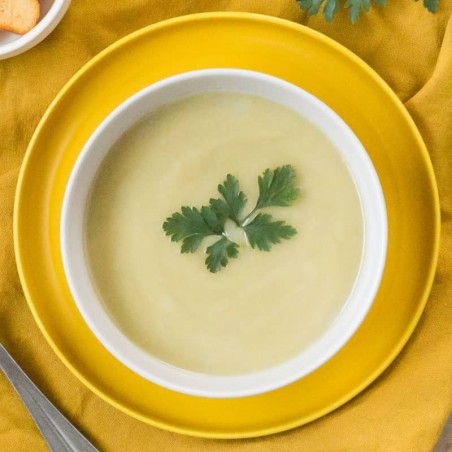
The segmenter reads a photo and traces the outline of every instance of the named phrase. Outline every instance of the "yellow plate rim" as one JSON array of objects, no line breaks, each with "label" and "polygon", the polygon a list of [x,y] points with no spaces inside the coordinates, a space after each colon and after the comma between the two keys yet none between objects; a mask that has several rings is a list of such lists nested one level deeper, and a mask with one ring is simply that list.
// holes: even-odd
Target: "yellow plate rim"
[{"label": "yellow plate rim", "polygon": [[[413,120],[400,100],[383,79],[369,66],[355,54],[329,37],[300,24],[283,19],[261,14],[234,12],[209,12],[181,16],[165,20],[140,29],[120,39],[104,49],[79,69],[62,88],[46,110],[35,131],[28,146],[21,166],[16,189],[14,206],[13,225],[15,255],[19,277],[26,299],[34,318],[46,340],[62,362],[80,381],[99,397],[121,411],[143,422],[162,429],[191,436],[218,439],[228,439],[249,438],[274,434],[295,428],[313,421],[333,411],[355,397],[380,376],[395,359],[407,342],[414,330],[426,305],[434,280],[439,254],[441,221],[438,189],[431,161],[425,144]],[[116,401],[89,381],[67,360],[42,323],[28,287],[22,263],[19,234],[18,235],[19,207],[21,200],[21,189],[32,151],[38,137],[53,109],[79,79],[108,54],[126,43],[152,31],[194,20],[209,20],[214,18],[245,18],[270,22],[292,28],[299,31],[301,27],[304,32],[328,45],[342,55],[352,60],[369,74],[378,85],[392,100],[409,125],[421,152],[431,185],[434,202],[433,208],[435,213],[433,234],[434,238],[431,263],[423,292],[419,297],[418,307],[397,343],[387,357],[362,383],[334,403],[301,419],[279,424],[275,427],[235,433],[229,433],[182,428],[166,422],[161,422],[139,414]]]}]

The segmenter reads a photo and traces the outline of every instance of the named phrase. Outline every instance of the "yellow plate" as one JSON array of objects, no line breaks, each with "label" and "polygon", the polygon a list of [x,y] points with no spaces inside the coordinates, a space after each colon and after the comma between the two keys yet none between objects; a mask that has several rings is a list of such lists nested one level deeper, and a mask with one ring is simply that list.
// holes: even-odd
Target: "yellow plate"
[{"label": "yellow plate", "polygon": [[[20,176],[15,207],[15,245],[20,276],[25,293],[35,318],[47,340],[64,363],[94,392],[121,410],[147,423],[177,432],[206,437],[229,438],[248,437],[269,434],[299,426],[320,417],[345,403],[371,383],[392,361],[409,338],[423,310],[435,271],[439,239],[439,205],[434,176],[426,149],[413,122],[400,102],[383,81],[361,60],[333,41],[307,28],[275,18],[246,14],[211,13],[177,18],[145,28],[117,42],[97,56],[76,74],[59,94],[44,116],[30,144]],[[352,339],[333,359],[312,374],[289,386],[264,395],[232,400],[212,400],[182,395],[159,387],[134,374],[109,354],[92,334],[78,312],[65,281],[59,248],[59,226],[62,197],[70,171],[84,143],[106,115],[133,93],[158,80],[184,71],[213,67],[233,67],[261,71],[289,81],[309,91],[333,108],[353,129],[368,151],[380,177],[386,199],[389,221],[389,246],[387,264],[378,296],[366,320]]]}]

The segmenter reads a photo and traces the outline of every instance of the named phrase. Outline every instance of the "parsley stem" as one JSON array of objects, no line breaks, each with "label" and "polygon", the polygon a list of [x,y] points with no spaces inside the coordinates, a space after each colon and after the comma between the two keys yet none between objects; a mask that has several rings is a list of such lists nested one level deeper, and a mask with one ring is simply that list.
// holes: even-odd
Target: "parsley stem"
[{"label": "parsley stem", "polygon": [[239,226],[242,227],[246,226],[248,224],[254,219],[254,215],[257,211],[259,208],[257,204],[252,210],[244,219],[244,220],[240,222]]}]

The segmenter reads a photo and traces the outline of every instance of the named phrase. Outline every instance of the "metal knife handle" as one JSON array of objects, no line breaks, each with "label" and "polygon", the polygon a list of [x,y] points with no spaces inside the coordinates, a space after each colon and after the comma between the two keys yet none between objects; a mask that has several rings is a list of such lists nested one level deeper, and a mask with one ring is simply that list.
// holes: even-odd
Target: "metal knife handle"
[{"label": "metal knife handle", "polygon": [[96,448],[68,421],[40,391],[18,365],[4,347],[0,343],[0,366],[7,378],[18,393],[35,422],[52,452],[97,452]]}]

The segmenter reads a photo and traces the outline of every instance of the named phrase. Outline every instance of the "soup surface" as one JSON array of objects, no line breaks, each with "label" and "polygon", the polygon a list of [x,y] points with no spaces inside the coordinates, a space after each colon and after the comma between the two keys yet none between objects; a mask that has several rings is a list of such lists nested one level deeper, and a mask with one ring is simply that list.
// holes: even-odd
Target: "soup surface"
[{"label": "soup surface", "polygon": [[[328,327],[343,306],[354,284],[362,255],[363,223],[359,198],[349,172],[335,148],[317,127],[291,110],[267,100],[237,93],[212,93],[193,96],[163,107],[135,126],[114,145],[99,171],[91,194],[86,221],[86,247],[93,280],[111,316],[122,331],[137,344],[155,357],[179,367],[198,372],[227,375],[252,372],[276,365],[293,357],[318,338]],[[204,263],[206,245],[213,243],[206,240],[195,254],[180,254],[180,243],[170,242],[161,229],[164,220],[183,206],[205,206],[211,197],[219,197],[217,187],[229,173],[237,177],[249,200],[244,211],[251,211],[258,197],[257,177],[267,168],[273,169],[286,164],[291,164],[296,171],[301,194],[292,206],[266,208],[267,212],[297,228],[297,236],[274,246],[270,252],[264,252],[242,245],[237,259],[230,259],[228,266],[216,274],[208,272]]]}]

